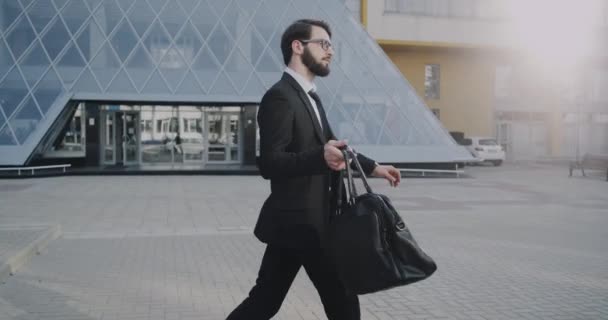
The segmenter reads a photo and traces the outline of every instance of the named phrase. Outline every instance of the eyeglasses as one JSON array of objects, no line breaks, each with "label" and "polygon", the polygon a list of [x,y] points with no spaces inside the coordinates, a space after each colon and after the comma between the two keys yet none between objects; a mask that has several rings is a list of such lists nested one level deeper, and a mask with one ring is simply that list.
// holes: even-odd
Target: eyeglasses
[{"label": "eyeglasses", "polygon": [[299,41],[305,44],[312,43],[319,43],[322,49],[326,51],[328,51],[331,47],[332,49],[332,43],[329,41],[325,39],[312,39],[308,40],[301,40]]}]

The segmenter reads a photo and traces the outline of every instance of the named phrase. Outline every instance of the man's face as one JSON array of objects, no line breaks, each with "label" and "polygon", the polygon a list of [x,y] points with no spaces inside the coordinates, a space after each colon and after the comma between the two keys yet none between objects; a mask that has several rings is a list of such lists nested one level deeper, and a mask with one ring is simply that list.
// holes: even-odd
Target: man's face
[{"label": "man's face", "polygon": [[[302,54],[302,62],[311,72],[317,76],[323,77],[327,76],[330,72],[329,64],[333,55],[333,48],[329,47],[327,50],[323,49],[321,42],[309,42],[304,46],[304,50]],[[331,41],[329,36],[323,28],[317,26],[313,26],[311,32],[310,40],[322,40]]]}]

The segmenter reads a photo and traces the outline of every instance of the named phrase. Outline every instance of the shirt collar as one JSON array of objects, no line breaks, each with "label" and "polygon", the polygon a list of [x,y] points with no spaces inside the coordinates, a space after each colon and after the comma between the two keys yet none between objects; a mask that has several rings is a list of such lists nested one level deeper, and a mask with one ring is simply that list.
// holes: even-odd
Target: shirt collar
[{"label": "shirt collar", "polygon": [[286,67],[284,71],[294,78],[306,93],[308,93],[312,90],[314,93],[317,89],[317,88],[315,84],[311,82],[306,79],[301,75],[294,70],[288,67]]}]

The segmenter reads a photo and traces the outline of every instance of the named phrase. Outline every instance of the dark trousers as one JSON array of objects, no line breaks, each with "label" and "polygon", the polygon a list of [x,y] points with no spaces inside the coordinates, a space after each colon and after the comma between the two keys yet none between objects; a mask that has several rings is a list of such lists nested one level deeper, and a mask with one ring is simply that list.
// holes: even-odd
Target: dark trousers
[{"label": "dark trousers", "polygon": [[347,293],[338,277],[334,266],[326,256],[321,249],[289,249],[268,245],[264,254],[256,283],[245,300],[228,316],[227,320],[267,320],[272,318],[279,310],[290,287],[301,266],[302,265],[319,293],[326,314],[329,320],[360,320],[360,311],[358,297],[354,294]]}]

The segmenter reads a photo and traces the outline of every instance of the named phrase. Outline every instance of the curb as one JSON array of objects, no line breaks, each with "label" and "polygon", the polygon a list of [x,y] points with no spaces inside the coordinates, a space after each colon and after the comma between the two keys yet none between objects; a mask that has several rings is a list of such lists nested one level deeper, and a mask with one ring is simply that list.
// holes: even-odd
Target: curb
[{"label": "curb", "polygon": [[3,283],[6,278],[12,275],[20,268],[28,262],[34,255],[38,254],[52,241],[58,238],[61,234],[61,229],[59,225],[53,225],[47,227],[42,234],[33,241],[20,250],[6,261],[1,263],[0,268],[0,283]]}]

